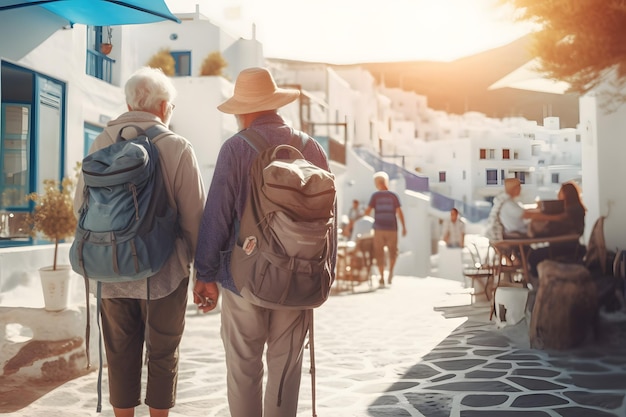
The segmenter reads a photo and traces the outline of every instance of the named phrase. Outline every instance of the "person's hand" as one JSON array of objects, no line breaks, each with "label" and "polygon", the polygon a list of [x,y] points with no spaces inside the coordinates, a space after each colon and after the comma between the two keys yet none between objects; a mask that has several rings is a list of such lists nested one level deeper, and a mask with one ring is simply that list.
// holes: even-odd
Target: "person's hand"
[{"label": "person's hand", "polygon": [[402,231],[402,235],[403,237],[406,236],[407,232],[406,227],[403,226]]},{"label": "person's hand", "polygon": [[219,290],[215,282],[205,282],[198,280],[195,283],[193,291],[193,300],[200,310],[204,313],[208,312],[212,310],[216,307],[219,296]]}]

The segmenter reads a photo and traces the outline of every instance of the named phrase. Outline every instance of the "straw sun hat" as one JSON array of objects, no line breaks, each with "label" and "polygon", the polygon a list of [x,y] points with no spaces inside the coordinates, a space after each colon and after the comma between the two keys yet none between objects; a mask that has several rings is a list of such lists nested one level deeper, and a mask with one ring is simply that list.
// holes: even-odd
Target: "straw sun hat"
[{"label": "straw sun hat", "polygon": [[233,96],[221,104],[217,107],[220,111],[230,114],[245,114],[268,110],[277,109],[295,100],[300,94],[299,90],[278,88],[270,73],[266,68],[256,68],[243,69],[236,79]]}]

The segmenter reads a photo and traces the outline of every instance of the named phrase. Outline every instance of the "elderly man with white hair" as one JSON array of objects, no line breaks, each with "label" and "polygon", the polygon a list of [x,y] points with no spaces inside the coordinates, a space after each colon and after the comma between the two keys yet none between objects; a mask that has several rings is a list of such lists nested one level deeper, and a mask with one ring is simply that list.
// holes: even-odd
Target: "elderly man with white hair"
[{"label": "elderly man with white hair", "polygon": [[[312,310],[274,310],[256,305],[242,297],[235,285],[230,267],[232,254],[250,186],[250,168],[258,152],[238,133],[224,142],[219,153],[203,216],[195,262],[197,272],[193,298],[201,311],[207,312],[215,308],[218,297],[222,295],[221,334],[226,355],[228,403],[231,417],[295,417],[297,412],[304,344],[312,317]],[[233,96],[217,107],[221,112],[235,115],[240,128],[254,131],[272,146],[287,144],[300,135],[305,137],[301,151],[305,159],[329,172],[329,163],[324,150],[315,139],[290,127],[277,110],[296,100],[300,94],[299,90],[277,87],[271,74],[266,68],[249,68],[238,74]],[[331,263],[333,272],[336,258],[337,238],[335,225],[331,248]],[[263,390],[264,371],[263,356],[266,346],[267,382]]]}]

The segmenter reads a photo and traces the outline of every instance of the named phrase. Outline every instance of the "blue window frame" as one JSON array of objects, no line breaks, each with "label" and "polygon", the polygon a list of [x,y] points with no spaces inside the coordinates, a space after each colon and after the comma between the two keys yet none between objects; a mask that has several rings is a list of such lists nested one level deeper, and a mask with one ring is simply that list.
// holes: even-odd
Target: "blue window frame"
[{"label": "blue window frame", "polygon": [[87,26],[87,44],[86,67],[86,72],[87,74],[102,80],[110,84],[112,80],[112,71],[115,60],[111,59],[105,54],[101,52],[101,48],[104,41],[108,42],[107,36],[102,35],[106,32],[107,27],[97,26]]},{"label": "blue window frame", "polygon": [[26,245],[34,243],[22,228],[23,217],[34,208],[34,203],[26,200],[26,195],[33,192],[41,192],[44,179],[62,179],[65,168],[64,156],[65,152],[65,109],[66,87],[65,83],[12,63],[2,61],[0,65],[1,117],[0,129],[1,135],[0,146],[2,150],[0,161],[0,247]]},{"label": "blue window frame", "polygon": [[191,76],[191,51],[171,51],[170,53],[175,61],[175,76]]},{"label": "blue window frame", "polygon": [[497,169],[487,169],[486,172],[486,184],[489,185],[498,185],[498,173]]},{"label": "blue window frame", "polygon": [[103,128],[98,126],[93,125],[85,122],[84,127],[84,145],[83,156],[87,156],[88,152],[96,138],[103,130]]}]

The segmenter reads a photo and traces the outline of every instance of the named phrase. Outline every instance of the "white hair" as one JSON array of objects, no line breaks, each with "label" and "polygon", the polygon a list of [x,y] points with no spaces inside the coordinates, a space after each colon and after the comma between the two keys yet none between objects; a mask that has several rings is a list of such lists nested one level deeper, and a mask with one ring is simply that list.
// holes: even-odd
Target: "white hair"
[{"label": "white hair", "polygon": [[131,75],[125,86],[126,101],[132,110],[141,111],[145,111],[153,113],[158,112],[162,101],[172,102],[176,95],[176,90],[170,78],[165,75],[162,70],[148,67],[142,67]]},{"label": "white hair", "polygon": [[389,184],[389,177],[387,173],[383,171],[377,171],[373,176],[375,182],[382,181],[387,187]]}]

